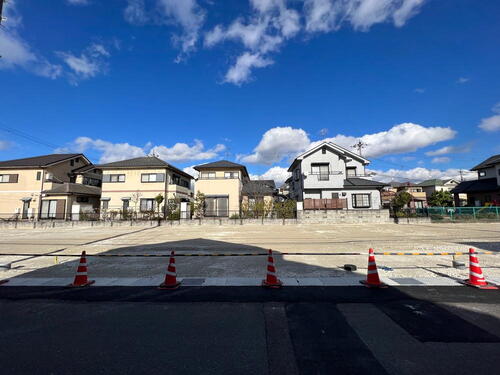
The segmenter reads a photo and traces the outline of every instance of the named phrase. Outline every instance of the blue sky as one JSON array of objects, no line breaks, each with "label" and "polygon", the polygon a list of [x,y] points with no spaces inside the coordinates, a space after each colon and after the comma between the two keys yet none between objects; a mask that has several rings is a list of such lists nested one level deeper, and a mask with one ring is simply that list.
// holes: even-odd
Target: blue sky
[{"label": "blue sky", "polygon": [[458,169],[468,169],[493,154],[500,153],[500,49],[498,45],[500,2],[493,0],[244,0],[240,1],[186,0],[51,0],[49,4],[35,0],[11,0],[5,6],[0,38],[0,114],[0,161],[53,152],[83,152],[96,163],[144,155],[152,151],[173,164],[189,171],[191,166],[223,158],[246,164],[252,175],[283,180],[291,158],[325,138],[349,148],[358,138],[368,145],[363,150],[379,180],[400,180],[458,176]]}]

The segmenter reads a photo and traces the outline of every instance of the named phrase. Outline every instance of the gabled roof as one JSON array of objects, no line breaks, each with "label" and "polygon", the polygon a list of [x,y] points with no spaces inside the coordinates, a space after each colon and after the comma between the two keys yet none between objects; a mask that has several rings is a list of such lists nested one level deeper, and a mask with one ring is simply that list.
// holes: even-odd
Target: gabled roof
[{"label": "gabled roof", "polygon": [[79,153],[72,154],[51,154],[33,157],[4,161],[0,161],[0,168],[27,168],[46,167],[67,160],[77,157],[81,157],[85,159],[89,164],[90,162],[83,154]]},{"label": "gabled roof", "polygon": [[245,166],[243,165],[232,162],[225,160],[219,160],[221,161],[212,162],[195,166],[193,168],[198,171],[206,169],[215,169],[234,168],[239,169],[243,171],[246,175],[248,178],[248,172]]},{"label": "gabled roof", "polygon": [[496,155],[494,155],[472,168],[471,167],[471,171],[475,171],[476,170],[494,166],[497,164],[500,164],[500,154]]},{"label": "gabled roof", "polygon": [[275,192],[276,188],[274,180],[251,180],[243,185],[242,190],[242,194],[247,195],[271,195]]},{"label": "gabled roof", "polygon": [[165,168],[170,169],[181,175],[193,180],[193,177],[185,172],[162,160],[157,157],[151,156],[147,156],[145,157],[141,157],[123,160],[104,164],[97,165],[96,168],[107,169],[136,169],[145,168],[143,169],[152,168]]},{"label": "gabled roof", "polygon": [[91,171],[95,169],[99,169],[98,166],[97,166],[93,164],[88,164],[90,165],[85,165],[72,170],[72,173],[77,174],[83,174],[87,172]]},{"label": "gabled roof", "polygon": [[344,180],[344,188],[355,187],[366,187],[381,188],[389,185],[386,183],[365,179],[361,178],[353,177],[352,178],[348,178]]},{"label": "gabled roof", "polygon": [[55,185],[52,189],[43,191],[42,194],[55,195],[59,194],[64,195],[76,194],[101,196],[101,188],[97,187],[74,183],[63,183]]},{"label": "gabled roof", "polygon": [[482,179],[462,182],[450,191],[453,193],[463,193],[496,192],[494,191],[500,192],[500,187],[497,183],[497,178],[490,178],[486,179]]},{"label": "gabled roof", "polygon": [[294,168],[298,162],[302,160],[310,154],[315,152],[324,147],[328,147],[337,153],[341,155],[350,157],[359,161],[363,163],[363,165],[369,165],[370,161],[355,153],[349,150],[331,142],[324,141],[312,148],[306,151],[295,158],[288,170],[290,173]]},{"label": "gabled roof", "polygon": [[443,179],[428,179],[430,180],[426,180],[419,183],[417,185],[422,187],[435,186],[442,186],[446,184],[446,183],[453,182],[458,184],[458,181],[457,181],[453,179],[441,180]]}]

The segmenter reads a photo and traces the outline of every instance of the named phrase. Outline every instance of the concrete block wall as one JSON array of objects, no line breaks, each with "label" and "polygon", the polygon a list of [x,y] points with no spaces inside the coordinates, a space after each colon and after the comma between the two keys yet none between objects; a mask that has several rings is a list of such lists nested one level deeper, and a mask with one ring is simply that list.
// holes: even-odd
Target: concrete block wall
[{"label": "concrete block wall", "polygon": [[299,223],[308,224],[323,224],[346,223],[391,223],[395,222],[390,217],[389,210],[385,209],[375,210],[371,209],[369,210],[310,210],[298,211],[297,219]]}]

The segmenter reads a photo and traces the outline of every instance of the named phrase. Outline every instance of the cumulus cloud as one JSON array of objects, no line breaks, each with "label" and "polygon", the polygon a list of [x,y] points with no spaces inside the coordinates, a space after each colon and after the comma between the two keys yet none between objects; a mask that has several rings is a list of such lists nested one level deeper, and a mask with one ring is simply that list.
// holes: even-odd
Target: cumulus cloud
[{"label": "cumulus cloud", "polygon": [[221,144],[217,144],[214,148],[209,149],[205,149],[204,144],[199,140],[195,140],[194,144],[191,146],[185,143],[177,143],[171,147],[162,146],[162,145],[153,147],[150,151],[159,155],[160,158],[166,160],[174,162],[183,162],[195,160],[205,160],[212,159],[218,156],[218,154],[226,149],[225,145]]},{"label": "cumulus cloud", "polygon": [[289,127],[278,127],[267,130],[251,155],[239,155],[239,160],[249,163],[265,164],[269,165],[281,161],[286,158],[294,157],[306,150],[314,147],[325,141],[334,143],[350,150],[360,139],[366,146],[362,154],[367,157],[376,157],[385,155],[412,152],[439,142],[454,138],[456,132],[449,127],[427,127],[412,123],[404,123],[394,126],[388,130],[358,137],[340,134],[333,137],[311,142],[305,130]]},{"label": "cumulus cloud", "polygon": [[234,66],[231,67],[226,73],[224,81],[230,83],[234,84],[239,85],[246,82],[250,79],[250,75],[253,68],[259,68],[267,66],[273,63],[273,61],[269,59],[264,58],[258,54],[253,54],[246,52],[243,55],[239,56]]},{"label": "cumulus cloud", "polygon": [[183,168],[183,171],[189,174],[195,178],[196,180],[199,176],[199,172],[198,171],[194,169],[194,165],[192,166],[191,166]]},{"label": "cumulus cloud", "polygon": [[500,102],[499,102],[492,108],[492,112],[496,113],[496,115],[482,119],[480,125],[479,123],[479,128],[483,129],[484,131],[491,132],[499,131],[500,129]]},{"label": "cumulus cloud", "polygon": [[238,159],[243,162],[269,165],[275,163],[282,161],[285,157],[293,157],[307,148],[310,143],[310,140],[306,132],[302,129],[298,129],[290,127],[275,127],[265,132],[261,140],[250,155],[239,155]]},{"label": "cumulus cloud", "polygon": [[287,170],[287,168],[279,167],[280,166],[276,166],[271,168],[261,175],[257,175],[252,177],[252,179],[269,180],[274,180],[277,186],[279,186],[284,183],[285,180],[291,175]]},{"label": "cumulus cloud", "polygon": [[145,5],[145,0],[127,0],[127,5],[124,11],[124,17],[126,21],[132,24],[139,25],[145,24],[149,19],[149,18],[146,12]]},{"label": "cumulus cloud", "polygon": [[52,79],[59,77],[62,73],[62,66],[53,64],[33,49],[27,41],[22,38],[20,32],[23,27],[22,19],[17,10],[15,1],[10,1],[4,5],[4,16],[8,19],[3,24],[4,28],[0,31],[0,49],[2,57],[0,60],[0,70],[5,70],[10,69],[21,68],[36,75]]},{"label": "cumulus cloud", "polygon": [[[367,170],[367,171],[374,174],[374,180],[383,182],[398,181],[404,181],[419,182],[430,179],[455,179],[459,181],[461,177],[460,173],[460,169],[448,169],[443,171],[438,169],[429,169],[421,167],[418,167],[408,170],[390,169],[385,171],[381,170]],[[470,180],[477,179],[477,173],[469,171],[462,171],[462,175],[465,180]]]},{"label": "cumulus cloud", "polygon": [[210,149],[206,149],[201,141],[195,140],[194,144],[190,146],[184,143],[177,143],[171,147],[167,147],[163,145],[152,145],[150,142],[143,146],[138,146],[127,143],[115,143],[99,139],[95,139],[88,137],[78,137],[66,147],[54,150],[57,152],[77,152],[82,153],[88,150],[93,150],[100,153],[99,163],[104,163],[138,157],[144,156],[150,153],[154,153],[167,162],[182,162],[198,160],[204,160],[217,157],[219,152],[225,150],[225,145],[219,144]]},{"label": "cumulus cloud", "polygon": [[471,146],[469,145],[463,145],[461,146],[445,146],[436,150],[426,152],[425,155],[430,156],[437,156],[449,154],[464,153],[470,152],[471,150]]}]

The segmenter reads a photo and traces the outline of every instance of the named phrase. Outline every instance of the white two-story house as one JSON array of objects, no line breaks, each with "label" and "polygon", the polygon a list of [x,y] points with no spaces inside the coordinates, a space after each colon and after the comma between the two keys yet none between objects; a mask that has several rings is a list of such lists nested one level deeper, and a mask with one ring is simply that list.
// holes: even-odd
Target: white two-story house
[{"label": "white two-story house", "polygon": [[324,142],[298,156],[287,170],[293,174],[289,182],[290,198],[305,203],[309,199],[343,199],[347,203],[344,207],[348,209],[381,209],[381,190],[386,184],[369,179],[365,169],[370,161],[355,153],[330,142]]}]

